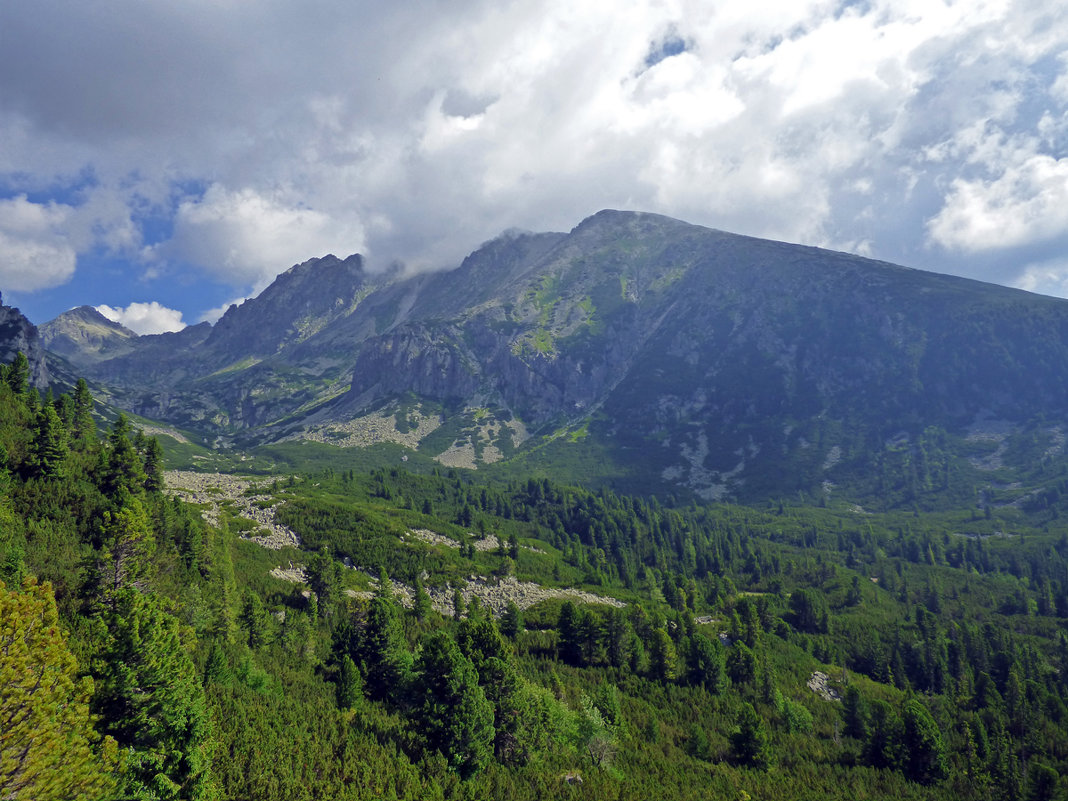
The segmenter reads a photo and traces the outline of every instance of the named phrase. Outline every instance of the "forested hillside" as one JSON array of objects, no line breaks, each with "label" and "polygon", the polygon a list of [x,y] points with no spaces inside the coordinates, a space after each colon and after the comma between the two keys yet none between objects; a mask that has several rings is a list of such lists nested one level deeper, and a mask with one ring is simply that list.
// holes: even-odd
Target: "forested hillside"
[{"label": "forested hillside", "polygon": [[[492,481],[473,471],[328,470],[256,477],[247,497],[298,536],[301,547],[265,548],[251,541],[261,528],[221,495],[194,506],[167,495],[163,447],[121,416],[101,429],[85,382],[69,395],[41,397],[29,384],[25,360],[15,360],[0,377],[0,798],[46,799],[756,799],[1054,799],[1068,794],[1068,533],[1059,518],[1065,486],[1051,486],[1042,504],[873,515],[850,507],[686,505],[565,486],[543,478]],[[581,588],[601,603],[549,592],[530,606],[528,596],[489,600],[485,588],[531,585],[554,590]]]}]

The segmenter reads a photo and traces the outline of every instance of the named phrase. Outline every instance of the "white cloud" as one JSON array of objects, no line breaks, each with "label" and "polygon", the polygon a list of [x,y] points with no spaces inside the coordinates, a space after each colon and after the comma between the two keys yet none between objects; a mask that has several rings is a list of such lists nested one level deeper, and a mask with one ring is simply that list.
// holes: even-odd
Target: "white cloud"
[{"label": "white cloud", "polygon": [[1060,297],[1068,299],[1068,259],[1059,258],[1027,266],[1012,284],[1017,288],[1032,292]]},{"label": "white cloud", "polygon": [[932,240],[944,246],[969,251],[1006,248],[1048,240],[1068,232],[1068,159],[1055,159],[1047,155],[1035,154],[1008,168],[993,180],[955,180],[943,208],[931,221],[929,225]]},{"label": "white cloud", "polygon": [[125,307],[114,308],[105,304],[95,307],[97,311],[109,319],[122,325],[140,335],[155,334],[178,331],[185,327],[180,311],[168,308],[155,301],[149,302],[134,302]]},{"label": "white cloud", "polygon": [[[52,282],[90,247],[160,259],[144,277],[154,282],[189,279],[175,265],[186,261],[236,293],[264,287],[279,271],[313,256],[362,251],[381,264],[400,258],[414,268],[455,265],[472,247],[509,227],[562,230],[602,207],[638,208],[746,233],[817,244],[864,243],[876,257],[896,259],[921,252],[928,239],[954,247],[993,240],[990,228],[1013,214],[1031,215],[1014,229],[1014,243],[1058,230],[1056,179],[1046,162],[1064,153],[1063,107],[1068,19],[1038,0],[876,0],[856,5],[830,0],[638,0],[634,2],[475,0],[461,4],[326,2],[314,16],[292,3],[146,4],[130,0],[68,5],[55,15],[55,0],[40,0],[0,12],[6,35],[0,61],[0,180],[18,192],[91,183],[47,237],[5,232],[22,262],[50,261],[41,248],[67,249]],[[969,271],[969,261],[946,250],[947,263]]]},{"label": "white cloud", "polygon": [[242,296],[205,311],[200,314],[198,318],[198,323],[208,322],[213,324],[226,313],[231,306],[236,305],[241,305],[248,297]]},{"label": "white cloud", "polygon": [[73,275],[76,264],[76,252],[61,231],[72,211],[70,207],[60,204],[40,204],[31,202],[24,195],[0,201],[0,280],[6,290],[31,291],[63,284]]},{"label": "white cloud", "polygon": [[200,199],[183,201],[178,207],[173,238],[163,251],[193,263],[223,282],[233,286],[251,286],[262,289],[282,270],[313,255],[326,255],[327,251],[345,257],[364,248],[363,232],[358,224],[337,220],[322,212],[287,203],[249,189],[231,191],[218,184],[213,184]]}]

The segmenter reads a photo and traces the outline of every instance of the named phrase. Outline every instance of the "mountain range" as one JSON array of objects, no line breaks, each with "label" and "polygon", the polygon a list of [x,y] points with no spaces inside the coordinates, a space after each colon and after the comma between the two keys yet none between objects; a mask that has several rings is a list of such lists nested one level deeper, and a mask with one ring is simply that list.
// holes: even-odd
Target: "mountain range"
[{"label": "mountain range", "polygon": [[456,270],[413,275],[369,272],[360,256],[314,258],[287,270],[258,296],[229,308],[214,326],[205,323],[170,334],[138,336],[88,307],[77,307],[40,327],[53,372],[82,374],[109,388],[114,404],[226,448],[306,438],[350,448],[392,441],[453,466],[497,469],[509,465],[575,478],[595,478],[631,490],[688,494],[704,500],[766,498],[798,493],[812,500],[856,496],[891,504],[924,503],[925,494],[953,492],[980,505],[1040,462],[1054,470],[1064,456],[1068,401],[1068,301],[820,249],[740,236],[646,213],[601,211],[566,233],[509,232],[477,248]]}]

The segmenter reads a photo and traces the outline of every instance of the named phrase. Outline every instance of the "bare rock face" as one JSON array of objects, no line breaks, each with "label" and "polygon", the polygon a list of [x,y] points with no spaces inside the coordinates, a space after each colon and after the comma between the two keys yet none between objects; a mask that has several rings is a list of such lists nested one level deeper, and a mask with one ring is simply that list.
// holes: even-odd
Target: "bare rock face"
[{"label": "bare rock face", "polygon": [[45,354],[37,328],[16,308],[3,305],[0,295],[0,363],[9,364],[20,351],[28,358],[31,384],[39,389],[45,389],[49,383],[49,375],[45,360]]}]

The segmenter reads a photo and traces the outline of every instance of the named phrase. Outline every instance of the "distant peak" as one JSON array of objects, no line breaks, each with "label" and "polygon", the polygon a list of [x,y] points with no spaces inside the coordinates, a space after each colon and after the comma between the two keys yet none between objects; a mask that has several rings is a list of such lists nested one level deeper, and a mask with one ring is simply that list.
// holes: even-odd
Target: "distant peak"
[{"label": "distant peak", "polygon": [[645,230],[656,228],[693,228],[691,224],[663,215],[649,212],[609,209],[604,209],[588,217],[581,222],[571,231],[571,235],[592,231],[617,229],[621,228]]}]

